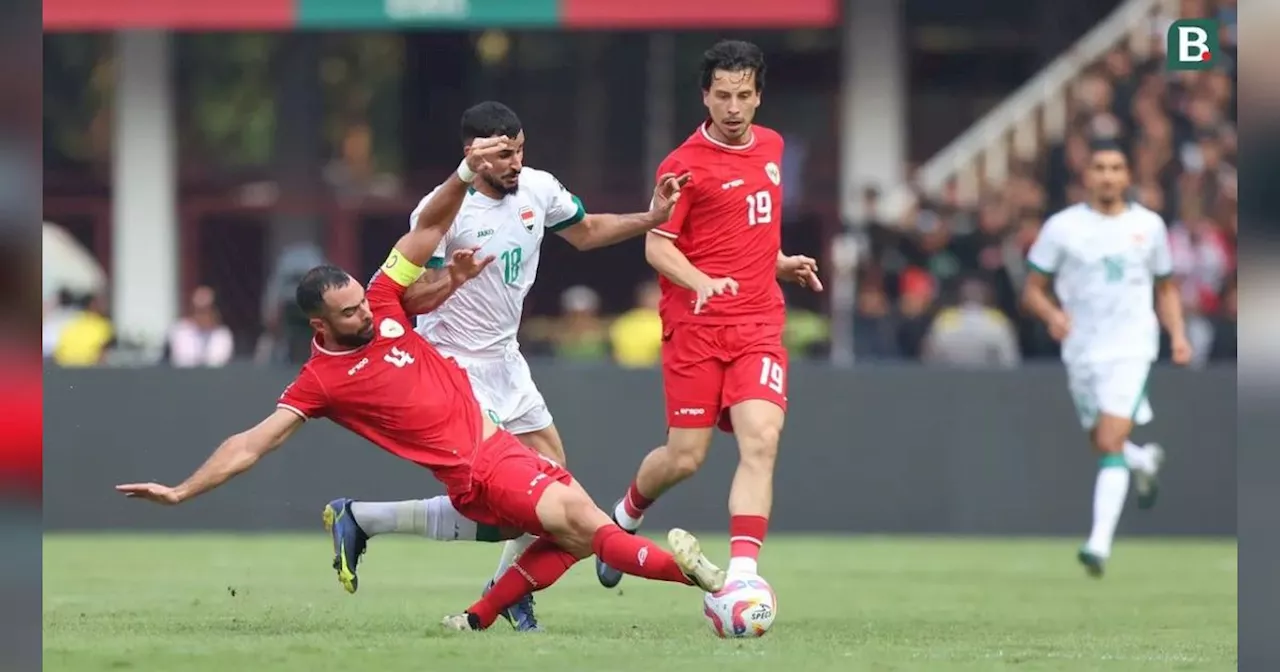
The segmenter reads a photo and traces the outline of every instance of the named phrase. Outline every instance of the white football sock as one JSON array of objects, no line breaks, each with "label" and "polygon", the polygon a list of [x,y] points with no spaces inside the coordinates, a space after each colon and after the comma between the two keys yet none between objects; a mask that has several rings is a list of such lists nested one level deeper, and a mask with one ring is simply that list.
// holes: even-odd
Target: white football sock
[{"label": "white football sock", "polygon": [[527,534],[517,538],[507,541],[504,545],[502,554],[496,571],[494,576],[495,582],[538,537]]},{"label": "white football sock", "polygon": [[1131,470],[1137,471],[1148,474],[1155,471],[1154,456],[1153,452],[1148,447],[1135,444],[1130,441],[1126,441],[1123,450],[1124,458],[1126,463]]},{"label": "white football sock", "polygon": [[1099,469],[1096,481],[1093,505],[1093,527],[1086,545],[1087,550],[1103,558],[1109,557],[1116,528],[1127,496],[1130,478],[1129,467],[1114,460],[1117,456],[1106,456]]},{"label": "white football sock", "polygon": [[428,499],[391,502],[352,502],[351,513],[360,527],[369,537],[385,533],[415,534],[439,541],[475,540],[477,535],[477,524],[458,513],[447,496],[439,496]]},{"label": "white football sock", "polygon": [[619,501],[615,507],[614,516],[618,524],[622,529],[633,532],[639,529],[643,520],[643,515],[639,518],[632,518],[626,511],[622,501]]},{"label": "white football sock", "polygon": [[758,574],[758,560],[746,557],[731,557],[726,573],[727,575],[754,575]]}]

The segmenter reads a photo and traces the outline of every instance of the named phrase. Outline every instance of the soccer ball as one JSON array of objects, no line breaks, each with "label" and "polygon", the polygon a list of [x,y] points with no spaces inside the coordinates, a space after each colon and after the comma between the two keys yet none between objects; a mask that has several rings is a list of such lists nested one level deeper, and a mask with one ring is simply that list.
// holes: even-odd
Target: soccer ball
[{"label": "soccer ball", "polygon": [[759,638],[769,631],[776,617],[776,596],[769,584],[759,575],[736,575],[729,577],[721,591],[713,594],[704,594],[704,614],[711,629],[721,638]]}]

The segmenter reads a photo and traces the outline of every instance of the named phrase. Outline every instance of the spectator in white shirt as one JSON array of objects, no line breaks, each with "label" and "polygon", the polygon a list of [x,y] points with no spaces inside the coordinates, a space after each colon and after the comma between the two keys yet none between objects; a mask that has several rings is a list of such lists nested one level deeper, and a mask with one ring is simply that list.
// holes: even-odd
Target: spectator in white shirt
[{"label": "spectator in white shirt", "polygon": [[215,293],[211,288],[203,286],[193,291],[189,316],[179,321],[171,328],[168,339],[169,362],[178,368],[219,367],[226,365],[234,355],[234,341],[230,329],[223,324],[215,303]]}]

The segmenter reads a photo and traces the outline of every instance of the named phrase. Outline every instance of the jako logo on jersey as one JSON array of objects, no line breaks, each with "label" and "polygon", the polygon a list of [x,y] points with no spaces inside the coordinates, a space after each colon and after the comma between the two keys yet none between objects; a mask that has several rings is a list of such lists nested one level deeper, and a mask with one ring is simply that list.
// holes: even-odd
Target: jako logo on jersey
[{"label": "jako logo on jersey", "polygon": [[1219,21],[1207,19],[1187,19],[1174,21],[1168,29],[1166,43],[1166,69],[1178,71],[1197,70],[1206,70],[1213,67],[1213,60],[1219,49]]},{"label": "jako logo on jersey", "polygon": [[532,231],[534,227],[534,220],[536,216],[534,210],[528,206],[522,206],[519,211],[519,216],[524,226],[528,231]]},{"label": "jako logo on jersey", "polygon": [[775,186],[780,184],[781,177],[778,165],[772,162],[768,162],[765,167],[765,171],[770,180]]},{"label": "jako logo on jersey", "polygon": [[362,369],[369,363],[369,359],[366,357],[361,360],[347,372],[349,376],[353,376]]},{"label": "jako logo on jersey", "polygon": [[494,229],[482,229],[477,232],[476,237],[486,237],[491,236],[495,233]]},{"label": "jako logo on jersey", "polygon": [[406,333],[404,327],[396,321],[390,318],[384,318],[379,325],[379,331],[382,336],[386,338],[397,338],[402,336]]}]

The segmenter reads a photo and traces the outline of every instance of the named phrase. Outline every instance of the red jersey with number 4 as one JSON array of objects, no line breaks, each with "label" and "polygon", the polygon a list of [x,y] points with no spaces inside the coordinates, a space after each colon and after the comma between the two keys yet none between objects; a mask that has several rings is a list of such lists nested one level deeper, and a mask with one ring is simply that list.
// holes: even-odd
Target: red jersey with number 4
[{"label": "red jersey with number 4", "polygon": [[312,354],[293,383],[284,390],[277,405],[306,419],[326,417],[392,454],[430,469],[451,493],[467,492],[471,484],[471,467],[483,436],[482,414],[466,374],[454,361],[445,358],[415,331],[400,302],[406,289],[379,271],[369,285],[366,294],[373,316],[375,335],[371,342],[353,351],[331,352],[313,341]]},{"label": "red jersey with number 4", "polygon": [[712,278],[731,277],[739,284],[738,295],[713,296],[696,316],[693,312],[696,293],[660,277],[662,320],[668,325],[684,322],[712,324],[782,324],[785,320],[785,303],[776,276],[776,260],[781,248],[781,224],[782,206],[781,170],[784,142],[779,132],[759,125],[751,125],[752,139],[743,146],[726,145],[710,137],[705,123],[663,161],[656,174],[691,172],[691,181],[687,183],[669,221],[654,229],[652,233],[669,237],[694,266]]}]

